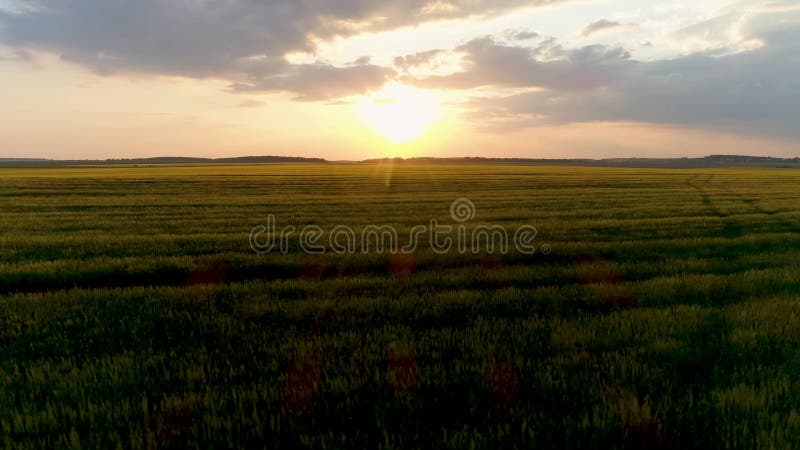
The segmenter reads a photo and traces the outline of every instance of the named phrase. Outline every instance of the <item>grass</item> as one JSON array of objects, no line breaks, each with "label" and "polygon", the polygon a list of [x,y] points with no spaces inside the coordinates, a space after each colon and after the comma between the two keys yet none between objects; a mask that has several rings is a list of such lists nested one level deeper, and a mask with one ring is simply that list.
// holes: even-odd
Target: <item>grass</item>
[{"label": "grass", "polygon": [[[696,170],[478,166],[268,164],[0,169],[0,448],[526,448],[797,448],[800,444],[800,174],[792,169],[700,169]],[[288,253],[254,254],[247,241],[250,230],[274,214],[279,226],[394,225],[402,235],[434,218],[451,225],[450,202],[469,197],[478,208],[473,225],[536,226],[538,243],[552,246],[552,254],[436,254],[423,244],[411,257],[375,253],[307,255],[292,238]]]}]

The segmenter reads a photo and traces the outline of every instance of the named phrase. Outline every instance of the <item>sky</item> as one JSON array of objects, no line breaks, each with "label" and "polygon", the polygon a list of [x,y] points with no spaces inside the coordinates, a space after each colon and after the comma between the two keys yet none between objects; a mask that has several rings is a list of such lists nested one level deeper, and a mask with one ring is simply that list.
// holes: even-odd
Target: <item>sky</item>
[{"label": "sky", "polygon": [[354,160],[383,157],[462,156],[551,158],[670,157],[740,154],[800,157],[800,3],[795,0],[705,0],[701,1],[613,0],[0,0],[0,158],[104,159],[161,156],[204,156],[284,155]]}]

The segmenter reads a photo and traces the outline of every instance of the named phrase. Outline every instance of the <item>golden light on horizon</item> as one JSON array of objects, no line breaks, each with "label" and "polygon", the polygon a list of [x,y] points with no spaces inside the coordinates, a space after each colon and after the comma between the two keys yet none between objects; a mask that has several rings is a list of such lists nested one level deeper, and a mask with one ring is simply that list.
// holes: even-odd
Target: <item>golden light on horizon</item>
[{"label": "golden light on horizon", "polygon": [[362,120],[370,126],[375,132],[394,144],[408,143],[422,138],[439,118],[440,108],[434,97],[424,91],[403,84],[390,84],[380,91],[365,98],[359,105],[359,114]]}]

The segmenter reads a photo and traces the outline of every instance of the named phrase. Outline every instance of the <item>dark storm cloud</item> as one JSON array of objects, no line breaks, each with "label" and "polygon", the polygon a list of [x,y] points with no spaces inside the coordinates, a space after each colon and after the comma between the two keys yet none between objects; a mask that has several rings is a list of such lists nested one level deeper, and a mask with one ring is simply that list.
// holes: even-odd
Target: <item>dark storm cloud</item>
[{"label": "dark storm cloud", "polygon": [[[283,60],[285,53],[296,51],[314,51],[313,39],[352,35],[357,32],[382,30],[434,20],[495,13],[518,6],[553,3],[557,0],[453,0],[449,1],[413,0],[78,0],[47,1],[42,0],[17,0],[11,9],[0,12],[0,42],[20,48],[40,49],[58,53],[66,60],[84,65],[100,73],[108,74],[124,71],[199,77],[221,77],[246,86],[283,89],[307,87],[307,81],[322,73],[331,74],[335,85],[332,89],[320,88],[311,93],[295,91],[302,98],[314,98],[326,91],[346,93],[345,85],[354,86],[342,81],[342,77],[350,75],[371,85],[379,76],[379,70],[362,64],[357,68],[292,67]],[[297,75],[302,79],[291,81],[287,78]]]}]

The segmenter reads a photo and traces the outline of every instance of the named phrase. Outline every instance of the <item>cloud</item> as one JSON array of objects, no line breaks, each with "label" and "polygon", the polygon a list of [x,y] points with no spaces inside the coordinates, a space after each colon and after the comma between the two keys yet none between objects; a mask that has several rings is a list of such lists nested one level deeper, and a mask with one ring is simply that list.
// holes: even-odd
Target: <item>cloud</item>
[{"label": "cloud", "polygon": [[394,62],[395,66],[405,71],[421,66],[430,64],[436,57],[448,53],[444,50],[434,49],[436,50],[431,50],[403,56],[395,57]]},{"label": "cloud", "polygon": [[237,106],[237,107],[244,108],[256,108],[261,107],[266,105],[267,103],[262,101],[254,100],[250,99],[252,100],[247,100],[240,102]]},{"label": "cloud", "polygon": [[[0,9],[0,42],[18,48],[55,52],[65,60],[83,65],[99,73],[109,75],[122,72],[174,75],[198,78],[209,77],[227,79],[238,86],[264,87],[268,90],[277,85],[283,86],[305,99],[318,97],[324,93],[360,91],[374,84],[383,74],[379,69],[360,63],[356,69],[317,65],[294,67],[285,61],[284,55],[293,52],[314,52],[316,42],[363,32],[387,30],[428,21],[494,14],[517,7],[550,4],[560,0],[454,0],[445,2],[426,0],[223,0],[147,0],[125,1],[93,0],[13,0],[10,8]],[[325,83],[325,74],[336,85],[329,88],[311,86],[306,80],[313,78]],[[301,87],[311,87],[313,92],[298,92]],[[354,76],[353,81],[343,81],[344,76]],[[368,82],[362,86],[354,86],[360,80]]]},{"label": "cloud", "polygon": [[[386,82],[398,79],[428,88],[495,91],[493,96],[473,98],[466,103],[472,118],[487,126],[508,127],[602,121],[637,122],[714,127],[746,133],[774,134],[800,139],[800,81],[800,7],[793,0],[772,0],[724,10],[720,15],[672,33],[646,37],[684,51],[674,58],[648,61],[637,60],[629,48],[611,45],[588,45],[570,49],[529,29],[508,30],[499,35],[474,38],[452,49],[436,49],[395,57],[392,68],[378,65],[366,56],[339,67],[323,61],[302,64],[290,62],[285,55],[299,53],[314,55],[319,42],[369,31],[376,32],[438,20],[492,15],[519,7],[558,3],[566,0],[139,0],[135,1],[85,0],[14,0],[10,7],[0,8],[0,42],[12,49],[0,55],[0,59],[27,59],[40,50],[59,54],[62,58],[103,74],[138,73],[228,80],[232,92],[264,93],[285,92],[302,101],[323,101],[335,104],[346,97],[380,89]],[[580,33],[585,37],[631,25],[604,19],[588,24]]]},{"label": "cloud", "polygon": [[504,31],[504,36],[507,40],[514,41],[522,41],[534,39],[539,38],[540,34],[534,31],[526,29],[513,29]]},{"label": "cloud", "polygon": [[35,58],[33,54],[27,50],[18,48],[6,51],[0,47],[0,62],[5,61],[13,61],[30,62],[34,62]]},{"label": "cloud", "polygon": [[249,81],[236,83],[231,86],[234,91],[247,92],[288,92],[296,94],[295,100],[306,101],[316,101],[329,100],[364,93],[378,89],[386,83],[394,73],[393,70],[375,65],[367,64],[344,67],[335,67],[325,64],[303,64],[291,66],[279,74],[265,77],[255,77]]},{"label": "cloud", "polygon": [[800,72],[800,11],[793,14],[781,13],[759,13],[737,23],[735,33],[741,42],[758,41],[761,45],[738,51],[693,53],[668,59],[638,61],[622,47],[595,45],[567,50],[550,38],[529,46],[503,43],[491,37],[476,39],[452,50],[463,55],[463,70],[457,74],[417,79],[417,83],[442,89],[514,88],[516,94],[474,97],[467,101],[468,117],[480,127],[504,130],[548,124],[599,122],[632,122],[687,126],[753,135],[800,140],[800,83],[795,75]]},{"label": "cloud", "polygon": [[471,107],[476,116],[488,112],[500,122],[523,127],[543,123],[601,122],[625,121],[683,125],[721,129],[759,135],[778,135],[800,140],[800,132],[795,125],[800,119],[800,86],[790,80],[785,73],[796,73],[800,66],[796,61],[770,65],[775,70],[786,71],[782,77],[758,67],[759,64],[768,64],[776,57],[767,52],[756,51],[750,54],[740,54],[718,57],[703,55],[649,63],[639,63],[627,73],[602,88],[586,92],[544,91],[528,92],[505,97],[472,100]]},{"label": "cloud", "polygon": [[356,60],[352,62],[352,65],[366,65],[370,63],[372,59],[370,56],[361,56],[356,59]]},{"label": "cloud", "polygon": [[534,47],[511,45],[497,41],[493,36],[487,36],[470,41],[456,48],[454,52],[462,54],[463,71],[451,74],[417,79],[415,83],[424,87],[444,89],[467,89],[487,86],[582,90],[591,89],[606,84],[619,72],[632,63],[628,52],[624,49],[593,45],[567,51],[551,39],[545,39]]},{"label": "cloud", "polygon": [[588,25],[581,30],[580,36],[585,38],[590,36],[596,33],[608,31],[616,29],[630,28],[633,25],[629,24],[625,24],[618,22],[614,21],[610,21],[606,19],[602,19]]},{"label": "cloud", "polygon": [[669,38],[680,44],[681,48],[687,53],[704,52],[713,52],[722,53],[739,51],[741,46],[741,38],[738,34],[737,24],[746,17],[746,12],[736,12],[721,15],[680,29],[670,34]]}]

